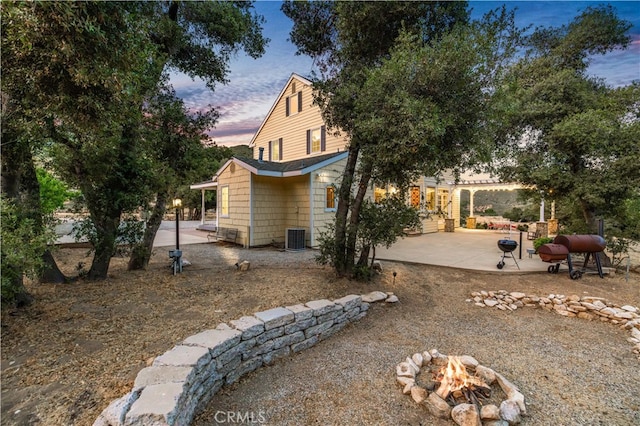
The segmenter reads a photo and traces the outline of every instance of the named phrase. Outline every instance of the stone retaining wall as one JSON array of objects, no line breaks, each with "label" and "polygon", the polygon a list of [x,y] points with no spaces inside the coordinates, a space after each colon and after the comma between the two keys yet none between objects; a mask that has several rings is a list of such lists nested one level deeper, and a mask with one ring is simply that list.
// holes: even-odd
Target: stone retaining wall
[{"label": "stone retaining wall", "polygon": [[242,376],[277,359],[308,348],[334,334],[346,325],[365,316],[371,301],[396,301],[381,291],[362,296],[351,295],[331,301],[324,299],[293,306],[275,308],[239,318],[189,337],[179,344],[156,358],[150,366],[141,370],[136,377],[132,391],[111,403],[94,422],[94,426],[153,425],[188,425],[197,411],[203,408],[222,386],[234,383]]}]

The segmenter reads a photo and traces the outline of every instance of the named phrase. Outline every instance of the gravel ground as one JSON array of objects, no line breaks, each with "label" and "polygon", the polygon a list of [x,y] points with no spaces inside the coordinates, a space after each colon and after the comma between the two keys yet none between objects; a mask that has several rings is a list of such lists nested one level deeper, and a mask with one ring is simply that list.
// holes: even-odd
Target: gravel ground
[{"label": "gravel ground", "polygon": [[[227,413],[253,413],[255,419],[269,425],[450,425],[454,422],[435,419],[403,393],[395,381],[395,365],[414,353],[436,348],[443,354],[470,355],[516,384],[525,396],[528,413],[521,424],[536,425],[640,425],[640,365],[628,341],[629,333],[611,324],[564,317],[540,309],[524,308],[511,312],[479,307],[466,301],[472,291],[504,289],[542,295],[551,293],[600,295],[615,300],[617,296],[633,298],[619,302],[638,305],[640,293],[639,283],[627,285],[619,279],[588,276],[580,281],[572,281],[567,277],[538,274],[509,276],[478,272],[472,273],[441,268],[386,264],[386,277],[375,287],[398,294],[401,302],[393,305],[375,305],[366,318],[313,348],[252,373],[216,395],[206,410],[193,424],[199,426],[228,422]],[[391,269],[399,271],[395,285],[388,275]]]},{"label": "gravel ground", "polygon": [[[540,309],[524,308],[511,312],[479,307],[466,301],[473,291],[505,289],[544,296],[553,293],[601,296],[615,303],[640,306],[640,277],[635,273],[627,283],[622,275],[602,279],[590,275],[574,282],[565,274],[554,275],[545,273],[516,275],[497,272],[466,271],[440,267],[383,262],[384,272],[368,284],[335,278],[331,270],[314,264],[312,251],[285,253],[274,250],[243,250],[222,244],[185,245],[185,258],[193,263],[181,275],[170,276],[166,250],[157,251],[147,271],[125,272],[126,259],[113,259],[109,280],[103,283],[78,282],[65,285],[27,285],[38,300],[25,311],[2,311],[2,425],[89,425],[110,402],[129,391],[136,375],[147,363],[190,335],[251,313],[279,306],[381,290],[396,293],[401,302],[391,305],[373,305],[366,317],[314,347],[245,376],[239,382],[220,391],[192,425],[232,424],[226,414],[253,413],[255,422],[272,425],[452,425],[449,421],[437,420],[406,396],[395,382],[395,366],[413,353],[436,348],[443,354],[468,355],[505,376],[524,393],[529,416],[522,421],[526,425],[640,425],[640,363],[627,340],[629,333],[611,324],[564,317]],[[71,275],[80,262],[87,262],[85,249],[62,250],[55,255],[62,269]],[[234,263],[246,259],[252,263],[249,272],[237,272]]]}]

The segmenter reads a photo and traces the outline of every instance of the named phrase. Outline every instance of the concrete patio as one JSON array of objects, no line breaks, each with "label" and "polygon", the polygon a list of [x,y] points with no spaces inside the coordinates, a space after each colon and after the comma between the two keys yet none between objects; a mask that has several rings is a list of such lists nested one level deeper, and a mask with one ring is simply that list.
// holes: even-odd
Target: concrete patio
[{"label": "concrete patio", "polygon": [[[460,228],[451,233],[447,232],[433,233],[407,237],[400,239],[390,248],[378,247],[376,251],[376,258],[380,260],[387,260],[436,265],[465,269],[493,271],[505,273],[518,272],[545,272],[550,264],[542,262],[537,255],[528,256],[527,249],[533,249],[533,241],[527,240],[525,232],[522,236],[522,255],[519,259],[520,246],[511,254],[515,257],[520,269],[516,265],[512,258],[505,258],[505,265],[500,271],[496,266],[502,258],[503,252],[497,247],[497,241],[501,239],[512,239],[520,244],[520,232],[505,232],[486,230],[468,230]],[[180,222],[180,245],[207,243],[207,233],[196,229],[199,222]],[[163,227],[158,231],[154,245],[158,247],[175,247],[175,222],[163,222]]]},{"label": "concrete patio", "polygon": [[[490,230],[469,230],[458,227],[453,233],[443,232],[409,236],[398,240],[391,248],[376,247],[376,259],[444,266],[463,269],[493,271],[501,273],[528,272],[546,272],[550,264],[542,262],[537,255],[528,256],[527,249],[533,249],[533,241],[527,240],[525,232],[522,236],[522,246],[511,253],[518,262],[519,270],[512,258],[505,258],[505,266],[501,269],[496,268],[504,253],[496,246],[499,239],[512,239],[520,244],[520,232],[506,232]],[[208,232],[195,229],[200,225],[200,221],[180,221],[180,246],[195,244],[209,243],[207,236]],[[176,241],[175,221],[163,221],[154,241],[154,247],[174,248]],[[74,241],[73,237],[62,231],[58,243],[70,243]]]},{"label": "concrete patio", "polygon": [[[533,249],[533,241],[527,239],[526,233],[522,233],[522,243],[520,247],[520,232],[505,232],[489,230],[469,230],[462,228],[458,228],[453,232],[440,232],[406,237],[399,240],[388,249],[381,247],[376,248],[376,258],[382,260],[388,260],[445,266],[464,269],[494,271],[503,273],[520,272],[546,272],[550,264],[542,262],[537,255],[528,256],[527,249]],[[517,249],[511,253],[519,265],[519,270],[512,258],[504,258],[505,265],[501,270],[497,268],[497,264],[502,258],[503,252],[498,248],[497,243],[499,239],[508,239],[515,240],[519,245]],[[520,258],[520,248],[523,253]]]}]

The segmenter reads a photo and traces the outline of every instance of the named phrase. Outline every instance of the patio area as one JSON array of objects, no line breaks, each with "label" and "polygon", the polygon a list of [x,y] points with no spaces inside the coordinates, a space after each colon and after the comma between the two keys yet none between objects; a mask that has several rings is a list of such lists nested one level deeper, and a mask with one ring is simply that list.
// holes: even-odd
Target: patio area
[{"label": "patio area", "polygon": [[[526,249],[533,249],[533,241],[527,239],[526,232],[522,236],[522,259],[519,258],[520,246],[511,253],[516,259],[521,269],[518,269],[513,259],[505,258],[505,265],[500,271],[497,267],[497,263],[501,260],[503,252],[497,247],[497,241],[501,239],[510,239],[520,243],[520,232],[507,232],[491,230],[467,230],[463,228],[458,228],[452,233],[446,232],[432,233],[406,237],[397,241],[389,250],[382,247],[376,247],[376,258],[380,260],[388,260],[453,267],[463,269],[493,271],[505,273],[520,272],[545,272],[550,264],[542,262],[537,255],[532,255],[530,259]],[[196,229],[199,222],[180,222],[180,245],[207,243],[207,233]],[[154,246],[159,247],[170,247],[175,245],[175,222],[163,222],[163,226],[158,231]]]},{"label": "patio area", "polygon": [[[491,230],[469,230],[462,228],[456,228],[455,232],[440,232],[407,237],[399,240],[388,249],[381,247],[376,247],[376,259],[398,261],[445,266],[463,269],[493,271],[504,273],[519,272],[546,272],[550,264],[542,262],[538,256],[534,254],[530,259],[527,249],[533,249],[533,241],[527,239],[526,232],[522,234],[522,243],[520,247],[520,232],[507,232]],[[496,265],[502,258],[503,253],[498,247],[497,242],[501,239],[510,239],[516,241],[519,245],[512,253],[521,269],[518,269],[513,259],[505,257],[503,269],[499,270]],[[519,258],[520,248],[522,253],[521,259]]]},{"label": "patio area", "polygon": [[[470,230],[458,228],[453,232],[441,232],[410,236],[400,239],[389,249],[382,247],[376,247],[376,259],[444,266],[472,270],[494,271],[501,273],[526,272],[546,272],[550,264],[542,262],[537,255],[528,256],[527,249],[533,249],[533,241],[527,239],[526,233],[522,233],[522,245],[520,246],[520,232],[510,232],[491,230]],[[195,229],[200,225],[200,221],[180,221],[180,245],[209,243],[206,231]],[[154,246],[170,248],[175,247],[176,238],[175,221],[163,221],[154,241]],[[518,242],[519,246],[511,253],[516,259],[520,268],[519,270],[512,258],[504,258],[505,266],[501,269],[496,268],[504,253],[496,245],[499,239],[510,239]],[[70,233],[70,224],[66,230],[59,229],[59,244],[68,244],[74,241]]]}]

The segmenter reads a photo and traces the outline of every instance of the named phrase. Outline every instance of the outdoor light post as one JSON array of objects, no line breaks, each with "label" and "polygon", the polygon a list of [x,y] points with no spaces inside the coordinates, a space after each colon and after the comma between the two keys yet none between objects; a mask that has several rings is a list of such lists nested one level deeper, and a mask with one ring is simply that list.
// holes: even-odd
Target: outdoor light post
[{"label": "outdoor light post", "polygon": [[179,210],[181,206],[181,199],[174,199],[172,204],[175,209],[176,219],[176,250],[169,250],[169,256],[173,259],[172,268],[174,276],[177,273],[182,272],[182,262],[181,257],[182,253],[180,249],[179,242]]},{"label": "outdoor light post", "polygon": [[174,199],[173,202],[173,207],[177,210],[175,211],[176,217],[176,250],[180,250],[179,243],[179,210],[181,206],[181,199]]}]

